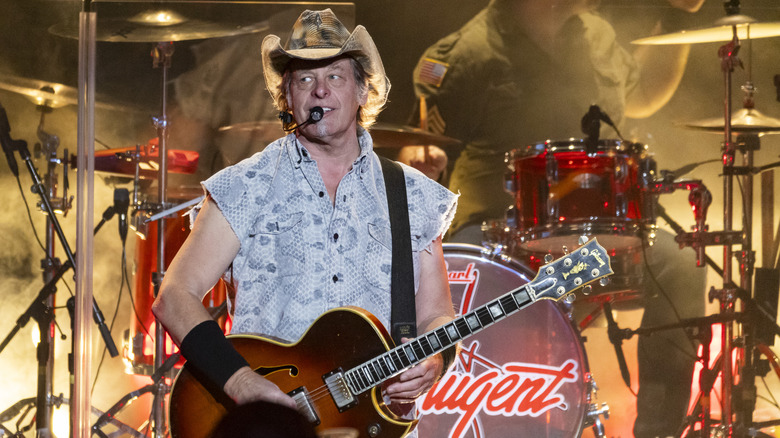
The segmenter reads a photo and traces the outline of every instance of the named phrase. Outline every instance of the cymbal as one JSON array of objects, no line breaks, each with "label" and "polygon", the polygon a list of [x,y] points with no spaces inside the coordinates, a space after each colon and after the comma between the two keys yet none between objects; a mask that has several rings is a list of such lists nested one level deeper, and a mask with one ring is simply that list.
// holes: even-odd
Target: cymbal
[{"label": "cymbal", "polygon": [[419,145],[433,145],[441,147],[455,147],[460,145],[461,141],[457,139],[437,134],[415,127],[403,125],[396,125],[384,123],[377,123],[369,129],[372,137],[375,149],[394,149],[406,146]]},{"label": "cymbal", "polygon": [[632,44],[643,45],[688,44],[699,43],[722,42],[730,41],[733,37],[733,30],[736,25],[738,39],[755,39],[780,36],[780,22],[771,22],[761,23],[751,17],[743,15],[733,15],[718,20],[713,27],[681,31],[642,38],[632,41]]},{"label": "cymbal", "polygon": [[[415,145],[434,145],[442,147],[453,147],[461,144],[460,140],[440,135],[414,127],[402,125],[396,125],[385,123],[376,123],[369,130],[373,139],[374,149],[383,148],[392,149]],[[266,139],[270,142],[285,135],[278,120],[270,121],[248,122],[221,127],[217,131],[226,134],[240,134],[258,139]]]},{"label": "cymbal", "polygon": [[[76,88],[57,83],[25,78],[9,75],[0,74],[0,88],[26,96],[36,105],[45,106],[55,109],[70,105],[78,105],[78,91]],[[108,104],[98,100],[105,100],[96,97],[95,107],[97,108],[127,111],[128,105]]]},{"label": "cymbal", "polygon": [[[232,23],[213,22],[196,19],[191,19],[171,10],[160,9],[145,11],[128,18],[98,18],[96,33],[96,40],[107,42],[161,42],[190,40],[232,36],[263,31],[268,29],[268,22],[263,22],[244,25]],[[79,32],[78,22],[62,22],[49,27],[49,32],[56,35],[71,38],[78,38]]]},{"label": "cymbal", "polygon": [[255,134],[263,136],[276,136],[272,139],[278,138],[284,135],[284,133],[280,120],[266,120],[262,121],[244,122],[217,128],[219,133],[238,133]]},{"label": "cymbal", "polygon": [[[733,113],[731,117],[731,128],[732,132],[741,133],[773,133],[780,132],[780,119],[778,119],[764,115],[755,108],[745,109],[744,108]],[[725,121],[723,117],[718,117],[701,120],[684,125],[689,128],[715,132],[723,132],[725,129]]]}]

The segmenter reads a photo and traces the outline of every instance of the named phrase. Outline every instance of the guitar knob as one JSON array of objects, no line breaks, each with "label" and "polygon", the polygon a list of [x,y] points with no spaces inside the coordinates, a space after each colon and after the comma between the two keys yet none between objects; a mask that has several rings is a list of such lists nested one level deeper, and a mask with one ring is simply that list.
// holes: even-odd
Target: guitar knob
[{"label": "guitar knob", "polygon": [[368,426],[367,430],[368,434],[371,438],[374,438],[378,436],[381,432],[381,427],[382,426],[377,423],[373,423]]},{"label": "guitar knob", "polygon": [[548,253],[544,255],[544,261],[546,264],[552,262],[553,260],[553,255]]}]

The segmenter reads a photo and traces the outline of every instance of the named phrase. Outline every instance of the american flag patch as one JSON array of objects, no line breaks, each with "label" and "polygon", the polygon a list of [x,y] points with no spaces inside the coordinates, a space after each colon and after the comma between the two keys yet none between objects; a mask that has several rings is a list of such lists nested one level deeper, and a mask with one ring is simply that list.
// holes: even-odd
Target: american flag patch
[{"label": "american flag patch", "polygon": [[428,58],[425,58],[421,63],[418,75],[418,79],[420,82],[438,87],[440,86],[449,67],[448,64]]}]

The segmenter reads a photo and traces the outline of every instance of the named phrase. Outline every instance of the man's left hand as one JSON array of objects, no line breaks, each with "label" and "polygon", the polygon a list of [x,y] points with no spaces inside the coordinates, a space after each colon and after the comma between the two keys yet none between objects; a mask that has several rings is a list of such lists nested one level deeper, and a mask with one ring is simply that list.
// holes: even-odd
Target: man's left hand
[{"label": "man's left hand", "polygon": [[[385,387],[385,395],[389,398],[392,403],[412,403],[420,396],[426,393],[431,388],[443,371],[444,363],[440,354],[436,354],[413,367],[405,371],[395,378],[390,381]],[[405,337],[404,342],[408,341]]]}]

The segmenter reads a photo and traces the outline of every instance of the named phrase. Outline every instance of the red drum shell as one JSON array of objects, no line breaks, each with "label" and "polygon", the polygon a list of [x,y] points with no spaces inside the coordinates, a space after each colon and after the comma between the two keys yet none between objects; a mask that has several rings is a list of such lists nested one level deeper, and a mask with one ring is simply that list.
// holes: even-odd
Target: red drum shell
[{"label": "red drum shell", "polygon": [[[154,372],[155,330],[155,318],[150,309],[155,298],[153,276],[157,271],[158,249],[158,221],[152,221],[145,225],[136,235],[136,242],[134,276],[134,299],[135,311],[131,314],[130,327],[126,335],[123,356],[130,370],[135,374],[150,375]],[[189,216],[178,211],[175,217],[165,217],[164,252],[164,265],[166,269],[190,233],[190,223]],[[212,310],[219,309],[222,315],[217,319],[226,334],[230,325],[224,308],[227,294],[224,282],[220,280],[204,298],[204,306]],[[185,202],[203,193],[201,191],[189,190],[175,198],[183,198],[173,202]],[[168,355],[178,350],[166,333],[165,340],[165,350]],[[180,367],[184,362],[182,358],[176,366]],[[175,191],[168,191],[176,195]],[[190,192],[193,196],[189,197]]]},{"label": "red drum shell", "polygon": [[506,155],[510,170],[507,180],[515,198],[514,212],[508,218],[510,223],[515,222],[523,248],[530,251],[560,253],[563,246],[576,247],[579,236],[598,237],[601,245],[608,249],[638,247],[644,228],[654,226],[653,197],[645,188],[655,171],[655,164],[648,154],[645,146],[616,140],[601,140],[595,153],[587,153],[583,140],[572,139],[565,141],[549,141],[514,150]]}]

